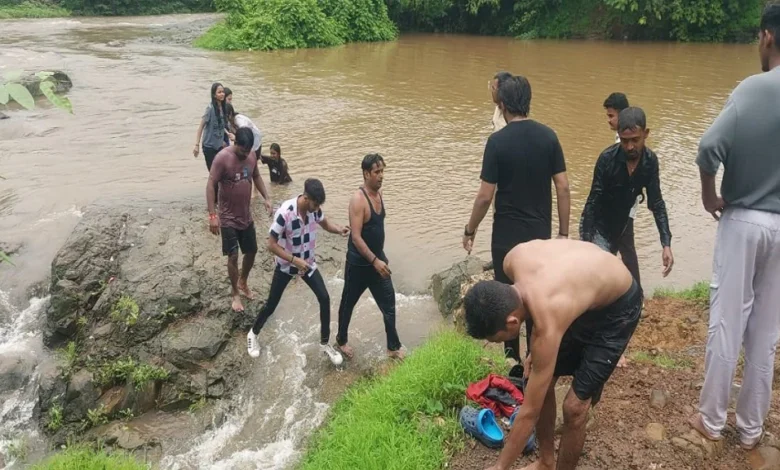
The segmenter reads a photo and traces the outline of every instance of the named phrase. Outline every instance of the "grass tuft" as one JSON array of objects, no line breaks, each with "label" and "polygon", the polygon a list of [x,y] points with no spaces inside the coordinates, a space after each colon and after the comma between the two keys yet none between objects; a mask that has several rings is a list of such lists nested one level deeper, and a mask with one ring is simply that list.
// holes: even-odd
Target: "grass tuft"
[{"label": "grass tuft", "polygon": [[334,405],[328,422],[314,437],[310,448],[301,465],[302,470],[343,470],[359,468],[366,470],[442,469],[449,457],[465,440],[457,420],[457,413],[465,401],[465,389],[471,383],[481,379],[505,363],[500,350],[486,350],[478,343],[454,331],[445,331],[435,336],[414,352],[401,364],[386,375],[358,382]]},{"label": "grass tuft", "polygon": [[710,294],[710,287],[709,282],[701,281],[686,289],[679,290],[659,288],[655,290],[654,295],[655,298],[672,298],[690,301],[706,306],[709,302]]},{"label": "grass tuft", "polygon": [[62,452],[54,455],[42,463],[33,467],[32,470],[108,470],[146,470],[147,466],[137,461],[127,454],[116,452],[108,454],[104,451],[97,451],[84,447],[70,447]]},{"label": "grass tuft", "polygon": [[632,354],[631,358],[634,362],[651,365],[665,369],[671,369],[676,370],[693,368],[693,363],[691,360],[672,356],[664,353],[654,355],[644,351],[639,351]]}]

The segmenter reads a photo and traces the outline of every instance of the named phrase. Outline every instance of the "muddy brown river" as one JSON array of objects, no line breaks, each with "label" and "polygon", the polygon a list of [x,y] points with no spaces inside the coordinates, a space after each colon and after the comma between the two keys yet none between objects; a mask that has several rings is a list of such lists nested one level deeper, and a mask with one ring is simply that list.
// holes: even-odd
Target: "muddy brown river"
[{"label": "muddy brown river", "polygon": [[[346,222],[348,197],[361,182],[360,162],[364,153],[379,152],[387,159],[384,193],[388,212],[386,250],[393,263],[394,279],[410,317],[406,330],[418,343],[439,320],[425,292],[432,273],[465,257],[459,241],[478,186],[482,152],[489,133],[493,109],[486,83],[498,69],[526,75],[532,84],[531,117],[553,127],[562,141],[572,190],[571,232],[574,237],[598,154],[615,139],[606,123],[602,102],[611,91],[622,91],[647,112],[651,134],[649,143],[661,160],[661,185],[670,215],[676,264],[670,277],[661,279],[661,249],[652,214],[642,205],[636,220],[636,241],[645,288],[684,286],[709,277],[715,222],[701,207],[695,154],[699,138],[719,111],[733,86],[759,69],[755,46],[739,45],[631,43],[586,41],[521,41],[513,39],[446,35],[405,35],[395,42],[298,51],[218,53],[193,49],[188,43],[214,19],[213,15],[132,18],[81,18],[0,22],[0,71],[63,69],[72,77],[73,116],[44,105],[33,111],[10,110],[11,118],[0,123],[0,242],[21,248],[15,257],[16,268],[0,265],[0,343],[34,333],[34,326],[17,325],[19,317],[33,325],[28,288],[47,277],[52,258],[79,219],[81,209],[95,200],[204,199],[206,171],[202,155],[194,160],[191,151],[200,117],[209,99],[210,83],[220,81],[234,90],[234,108],[252,118],[264,133],[264,147],[278,141],[295,182],[288,188],[272,187],[273,199],[278,202],[299,192],[306,177],[320,177],[327,191],[326,213],[337,221]],[[187,451],[164,460],[170,468],[194,468],[195,462],[215,461],[214,468],[283,468],[293,462],[301,437],[317,425],[326,406],[313,394],[298,402],[273,402],[284,390],[247,397],[253,410]],[[272,355],[292,358],[285,366],[298,365],[291,384],[320,383],[305,376],[306,362],[291,334],[312,342],[315,334],[282,322],[279,329],[290,328]],[[288,410],[294,406],[317,410],[312,421],[287,416],[282,423],[265,419],[269,409]],[[476,253],[489,259],[490,213],[476,240]],[[381,327],[373,324],[362,333],[381,335]],[[337,278],[329,280],[332,291],[339,291]],[[272,379],[267,371],[255,381]]]}]

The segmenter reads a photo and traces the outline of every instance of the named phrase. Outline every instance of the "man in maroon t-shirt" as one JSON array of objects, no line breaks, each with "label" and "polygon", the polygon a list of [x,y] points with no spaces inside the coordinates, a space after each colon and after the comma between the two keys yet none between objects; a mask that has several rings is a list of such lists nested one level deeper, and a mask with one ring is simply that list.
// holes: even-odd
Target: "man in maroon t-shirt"
[{"label": "man in maroon t-shirt", "polygon": [[[264,205],[270,216],[273,214],[269,196],[258,168],[256,154],[251,150],[254,137],[251,128],[239,128],[235,133],[235,144],[222,150],[215,157],[211,167],[206,192],[210,230],[216,235],[221,233],[223,255],[228,256],[228,272],[232,288],[232,309],[241,313],[244,309],[241,299],[241,294],[250,299],[254,297],[247,284],[248,275],[253,266],[257,249],[256,234],[250,207],[253,181],[264,199]],[[238,270],[238,251],[240,247],[243,254],[241,273]],[[219,197],[219,215],[217,215],[214,205],[217,188]]]}]

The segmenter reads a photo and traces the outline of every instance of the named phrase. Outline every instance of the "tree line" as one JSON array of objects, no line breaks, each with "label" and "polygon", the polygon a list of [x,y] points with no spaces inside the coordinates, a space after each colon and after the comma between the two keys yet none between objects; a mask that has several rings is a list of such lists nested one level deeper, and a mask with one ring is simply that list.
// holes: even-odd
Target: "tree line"
[{"label": "tree line", "polygon": [[266,49],[327,46],[353,41],[383,41],[395,38],[399,31],[428,31],[510,36],[524,38],[595,38],[639,40],[722,41],[746,42],[754,40],[764,0],[0,0],[0,6],[47,5],[64,8],[76,15],[126,15],[216,11],[224,12],[228,18],[199,42],[202,47],[222,49]]}]

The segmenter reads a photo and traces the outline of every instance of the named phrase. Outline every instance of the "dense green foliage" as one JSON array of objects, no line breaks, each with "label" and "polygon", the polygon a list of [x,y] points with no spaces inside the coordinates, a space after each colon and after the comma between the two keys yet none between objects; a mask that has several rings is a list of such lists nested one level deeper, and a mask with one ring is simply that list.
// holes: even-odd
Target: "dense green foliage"
[{"label": "dense green foliage", "polygon": [[359,468],[369,470],[443,469],[450,451],[464,440],[464,434],[457,421],[457,410],[466,403],[465,390],[469,383],[482,379],[499,364],[505,364],[500,349],[484,350],[480,344],[458,333],[450,331],[438,335],[416,350],[401,364],[384,376],[362,382],[351,388],[333,408],[327,423],[317,434],[301,466],[303,470],[350,470]]},{"label": "dense green foliage", "polygon": [[387,9],[382,0],[216,0],[217,8],[227,14],[226,21],[215,26],[196,42],[197,46],[212,49],[232,50],[241,49],[267,50],[287,48],[326,47],[353,41],[384,41],[394,39],[397,35],[396,27],[388,17]]},{"label": "dense green foliage", "polygon": [[538,37],[587,37],[721,41],[726,40],[747,41],[754,38],[764,0],[388,0],[390,15],[402,30],[438,31],[517,36],[529,38]]},{"label": "dense green foliage", "polygon": [[60,453],[56,454],[40,464],[33,467],[33,470],[104,470],[108,469],[115,470],[146,470],[147,466],[137,461],[126,454],[120,453],[116,453],[108,454],[104,452],[97,452],[85,447],[71,447]]},{"label": "dense green foliage", "polygon": [[0,20],[4,19],[25,18],[43,18],[62,17],[71,15],[69,11],[51,2],[39,0],[26,0],[22,1],[14,0],[0,0]]}]

